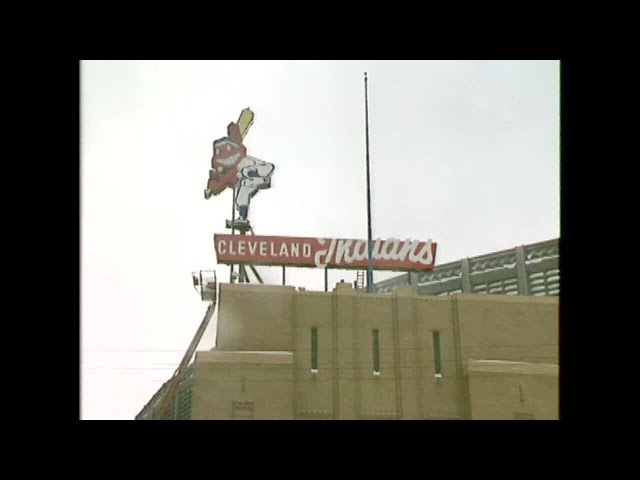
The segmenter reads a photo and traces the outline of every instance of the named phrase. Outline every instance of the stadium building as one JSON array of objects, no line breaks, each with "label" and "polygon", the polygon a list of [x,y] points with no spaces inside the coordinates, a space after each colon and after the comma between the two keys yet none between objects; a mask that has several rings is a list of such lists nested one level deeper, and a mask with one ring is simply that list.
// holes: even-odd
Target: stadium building
[{"label": "stadium building", "polygon": [[549,296],[558,296],[560,291],[559,254],[559,238],[546,241],[466,259],[441,265],[428,272],[421,274],[411,273],[381,282],[376,285],[376,291],[382,293],[390,293],[396,286],[416,284],[418,295],[446,295],[460,293]]},{"label": "stadium building", "polygon": [[[437,266],[426,273],[408,273],[376,284],[376,293],[370,295],[348,283],[340,283],[330,292],[299,291],[289,285],[219,284],[216,346],[210,351],[197,351],[162,419],[270,419],[274,420],[313,419],[403,419],[422,420],[455,419],[558,419],[558,342],[559,244],[558,238]],[[135,418],[153,419],[170,385],[167,381]]]}]

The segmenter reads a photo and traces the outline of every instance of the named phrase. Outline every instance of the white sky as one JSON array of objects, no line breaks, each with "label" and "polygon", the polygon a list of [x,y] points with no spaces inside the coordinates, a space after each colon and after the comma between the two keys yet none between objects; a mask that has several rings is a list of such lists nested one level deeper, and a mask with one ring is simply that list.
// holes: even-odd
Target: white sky
[{"label": "white sky", "polygon": [[[248,154],[276,164],[271,189],[259,192],[252,200],[249,216],[257,234],[367,239],[363,72],[368,71],[373,236],[438,241],[436,264],[559,237],[559,61],[83,61],[81,65],[82,353],[82,419],[132,419],[175,369],[207,309],[191,286],[191,271],[216,268],[219,280],[229,281],[229,267],[215,265],[213,233],[227,233],[223,223],[231,215],[231,191],[205,201],[203,197],[214,140],[226,134],[226,127],[247,106],[255,112],[255,122],[246,139]],[[325,279],[321,270],[287,269],[287,284],[323,291]],[[267,283],[281,283],[281,269],[261,267],[260,272]],[[355,271],[330,272],[329,289],[339,280],[354,281]],[[198,349],[210,349],[214,343],[215,317]],[[374,271],[376,281],[395,275]]]}]

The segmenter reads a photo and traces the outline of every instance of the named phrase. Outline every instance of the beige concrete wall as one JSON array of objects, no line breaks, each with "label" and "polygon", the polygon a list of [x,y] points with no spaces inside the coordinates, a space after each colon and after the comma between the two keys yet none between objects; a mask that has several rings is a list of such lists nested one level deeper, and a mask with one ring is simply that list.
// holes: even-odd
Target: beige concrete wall
[{"label": "beige concrete wall", "polygon": [[294,418],[293,357],[291,353],[235,352],[197,352],[194,367],[191,419],[196,420],[231,420],[234,402],[252,403],[254,419],[273,420]]},{"label": "beige concrete wall", "polygon": [[285,351],[292,351],[292,304],[295,292],[294,287],[244,284],[220,284],[219,308],[217,326],[216,349],[220,350]]},{"label": "beige concrete wall", "polygon": [[557,297],[543,297],[495,295],[480,295],[460,294],[453,297],[457,299],[457,315],[460,327],[460,339],[462,362],[472,359],[485,359],[508,360],[537,363],[558,364],[559,358],[558,335],[559,303]]},{"label": "beige concrete wall", "polygon": [[[419,368],[416,374],[419,387],[420,419],[464,416],[464,402],[461,396],[464,386],[464,381],[459,367],[456,362],[456,344],[454,324],[452,316],[452,305],[450,297],[413,297],[416,327],[416,347],[418,354],[417,364]],[[442,374],[441,378],[435,377],[435,360],[433,338],[433,331],[438,331],[440,335],[440,346]]]},{"label": "beige concrete wall", "polygon": [[[221,290],[217,350],[270,351],[292,351],[291,365],[225,363],[220,355],[197,366],[195,381],[200,381],[200,393],[194,396],[194,408],[202,418],[228,418],[231,402],[244,398],[264,396],[260,404],[262,418],[382,419],[391,418],[414,419],[491,417],[500,408],[502,417],[513,417],[512,395],[515,384],[511,374],[469,375],[463,366],[471,359],[500,360],[558,364],[558,299],[553,297],[535,297],[480,295],[460,295],[441,297],[414,296],[408,288],[397,289],[392,295],[377,294],[369,295],[346,284],[337,284],[333,292],[297,292],[291,287],[252,285],[223,285]],[[533,407],[536,402],[549,402],[557,390],[557,379],[530,376],[518,381],[517,390],[526,389],[530,404],[523,405],[545,418],[557,413],[557,400],[549,407]],[[440,331],[442,378],[434,376],[433,330]],[[311,329],[318,327],[319,372],[311,373]],[[379,329],[381,371],[379,377],[373,374],[373,329]],[[504,390],[509,400],[492,398],[491,382],[495,382],[497,396]],[[245,391],[238,391],[238,378],[245,378]],[[207,406],[210,402],[221,403],[221,407]]]},{"label": "beige concrete wall", "polygon": [[466,370],[468,374],[471,410],[471,418],[475,420],[511,420],[526,417],[537,420],[557,420],[559,416],[558,366],[524,363],[520,362],[506,363],[486,361],[468,361]]},{"label": "beige concrete wall", "polygon": [[[394,329],[392,318],[392,305],[388,296],[380,295],[368,295],[361,292],[351,291],[345,299],[345,307],[342,313],[346,318],[353,311],[353,320],[350,325],[351,329],[348,335],[343,334],[342,345],[344,349],[348,348],[355,354],[350,366],[357,375],[358,382],[355,386],[358,400],[354,404],[354,409],[349,412],[350,416],[367,419],[386,418],[395,418],[398,412],[397,403],[397,374],[395,366]],[[379,349],[380,375],[374,375],[373,329],[378,329]],[[346,298],[350,299],[350,305],[346,302]],[[346,308],[347,304],[351,309]]]},{"label": "beige concrete wall", "polygon": [[[332,355],[333,349],[332,327],[333,311],[333,294],[324,292],[298,292],[295,297],[293,305],[295,322],[293,327],[294,335],[293,346],[295,377],[295,406],[298,418],[318,418],[329,419],[334,417],[333,380],[334,376]],[[311,370],[311,327],[318,327],[318,372],[314,374]]]}]

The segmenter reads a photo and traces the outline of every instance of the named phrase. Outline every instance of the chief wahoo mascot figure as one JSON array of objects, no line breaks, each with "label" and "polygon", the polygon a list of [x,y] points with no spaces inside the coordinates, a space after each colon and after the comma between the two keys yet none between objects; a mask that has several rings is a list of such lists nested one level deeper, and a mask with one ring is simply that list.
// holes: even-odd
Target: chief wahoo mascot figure
[{"label": "chief wahoo mascot figure", "polygon": [[[229,124],[227,128],[227,136],[215,140],[213,144],[213,153],[207,186],[204,192],[205,199],[209,199],[213,195],[217,195],[229,188],[235,188],[235,194],[234,203],[239,215],[233,227],[245,230],[249,228],[248,211],[251,199],[259,190],[269,188],[271,184],[271,179],[275,166],[262,160],[247,155],[247,148],[242,142],[253,123],[254,113],[247,107],[241,113],[237,122]],[[231,222],[227,222],[229,227]]]}]

